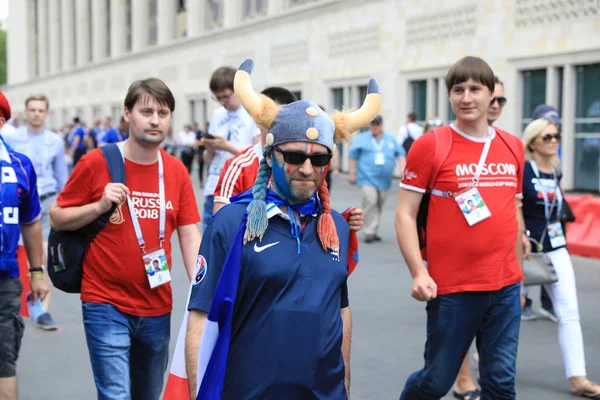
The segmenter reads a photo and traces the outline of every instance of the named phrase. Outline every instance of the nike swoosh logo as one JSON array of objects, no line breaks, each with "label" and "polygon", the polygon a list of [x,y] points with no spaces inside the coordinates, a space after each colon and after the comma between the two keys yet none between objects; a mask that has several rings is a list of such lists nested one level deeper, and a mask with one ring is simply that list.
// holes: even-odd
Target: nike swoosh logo
[{"label": "nike swoosh logo", "polygon": [[264,250],[276,245],[279,244],[279,240],[278,242],[271,243],[264,246],[258,246],[258,245],[256,242],[254,246],[254,251],[258,253],[263,251]]}]

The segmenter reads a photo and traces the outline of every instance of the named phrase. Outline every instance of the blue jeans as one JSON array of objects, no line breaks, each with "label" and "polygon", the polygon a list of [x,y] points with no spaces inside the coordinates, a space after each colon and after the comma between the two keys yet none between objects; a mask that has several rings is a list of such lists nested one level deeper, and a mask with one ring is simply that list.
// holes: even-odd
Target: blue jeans
[{"label": "blue jeans", "polygon": [[212,217],[213,213],[214,200],[214,196],[205,196],[204,201],[202,217],[202,223],[203,233],[206,228]]},{"label": "blue jeans", "polygon": [[502,288],[498,291],[478,292],[465,292],[438,296],[427,304],[427,338],[424,357],[425,365],[423,369],[412,374],[408,379],[400,400],[437,400],[446,395],[452,386],[465,356],[474,338],[479,352],[479,363],[481,382],[481,400],[505,400],[517,398],[514,387],[521,312],[520,303],[520,283]]},{"label": "blue jeans", "polygon": [[88,347],[99,400],[159,400],[163,387],[164,375],[167,367],[170,335],[170,313],[156,317],[140,317],[122,313],[114,306],[107,304],[99,304],[82,302],[83,319]]}]

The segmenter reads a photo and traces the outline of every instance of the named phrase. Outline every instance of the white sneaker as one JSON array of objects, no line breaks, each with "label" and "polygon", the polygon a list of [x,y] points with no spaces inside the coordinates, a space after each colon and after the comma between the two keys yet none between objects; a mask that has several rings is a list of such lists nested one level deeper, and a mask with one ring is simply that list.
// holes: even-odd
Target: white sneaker
[{"label": "white sneaker", "polygon": [[543,318],[547,319],[555,323],[558,323],[558,319],[554,313],[542,307],[538,310],[538,315]]}]

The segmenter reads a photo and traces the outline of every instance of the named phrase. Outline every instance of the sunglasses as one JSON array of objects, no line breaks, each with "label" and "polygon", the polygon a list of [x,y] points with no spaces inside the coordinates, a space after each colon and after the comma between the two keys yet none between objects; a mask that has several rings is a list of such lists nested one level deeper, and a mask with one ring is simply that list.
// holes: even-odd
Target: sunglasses
[{"label": "sunglasses", "polygon": [[492,105],[497,101],[499,106],[502,107],[506,104],[507,100],[506,97],[500,96],[502,97],[495,97],[491,100],[490,105]]},{"label": "sunglasses", "polygon": [[321,153],[307,154],[307,153],[295,151],[285,151],[278,148],[273,149],[281,154],[285,162],[291,165],[301,165],[305,163],[306,159],[310,159],[312,166],[317,167],[323,167],[330,163],[333,154]]},{"label": "sunglasses", "polygon": [[544,142],[549,142],[553,139],[556,139],[559,143],[561,140],[561,134],[559,133],[555,133],[557,134],[546,134],[541,137]]},{"label": "sunglasses", "polygon": [[438,119],[436,120],[428,120],[427,123],[428,125],[433,126],[438,126],[438,127],[442,125],[442,121]]}]

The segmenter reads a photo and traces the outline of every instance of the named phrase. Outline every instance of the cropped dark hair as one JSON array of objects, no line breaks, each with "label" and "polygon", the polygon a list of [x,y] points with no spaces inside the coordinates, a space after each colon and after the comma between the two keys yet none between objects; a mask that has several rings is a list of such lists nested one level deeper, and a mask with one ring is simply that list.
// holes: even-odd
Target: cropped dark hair
[{"label": "cropped dark hair", "polygon": [[492,92],[494,91],[496,78],[493,71],[483,59],[477,57],[467,56],[456,62],[450,69],[446,77],[446,84],[449,94],[454,85],[463,83],[471,79],[484,85]]},{"label": "cropped dark hair", "polygon": [[171,91],[163,81],[157,78],[146,78],[148,79],[134,81],[129,88],[124,103],[126,108],[131,111],[139,99],[145,95],[148,95],[152,97],[161,105],[167,106],[172,113],[175,108],[175,100]]},{"label": "cropped dark hair", "polygon": [[417,121],[417,118],[418,116],[416,112],[412,112],[407,115],[407,117],[408,119],[413,122]]},{"label": "cropped dark hair", "polygon": [[286,89],[282,87],[269,87],[265,89],[260,93],[268,97],[277,103],[281,105],[285,105],[297,101],[297,99],[293,93]]},{"label": "cropped dark hair", "polygon": [[236,71],[234,68],[227,66],[223,66],[214,71],[210,79],[209,86],[212,93],[224,90],[229,89],[233,90],[233,86],[234,78]]}]

